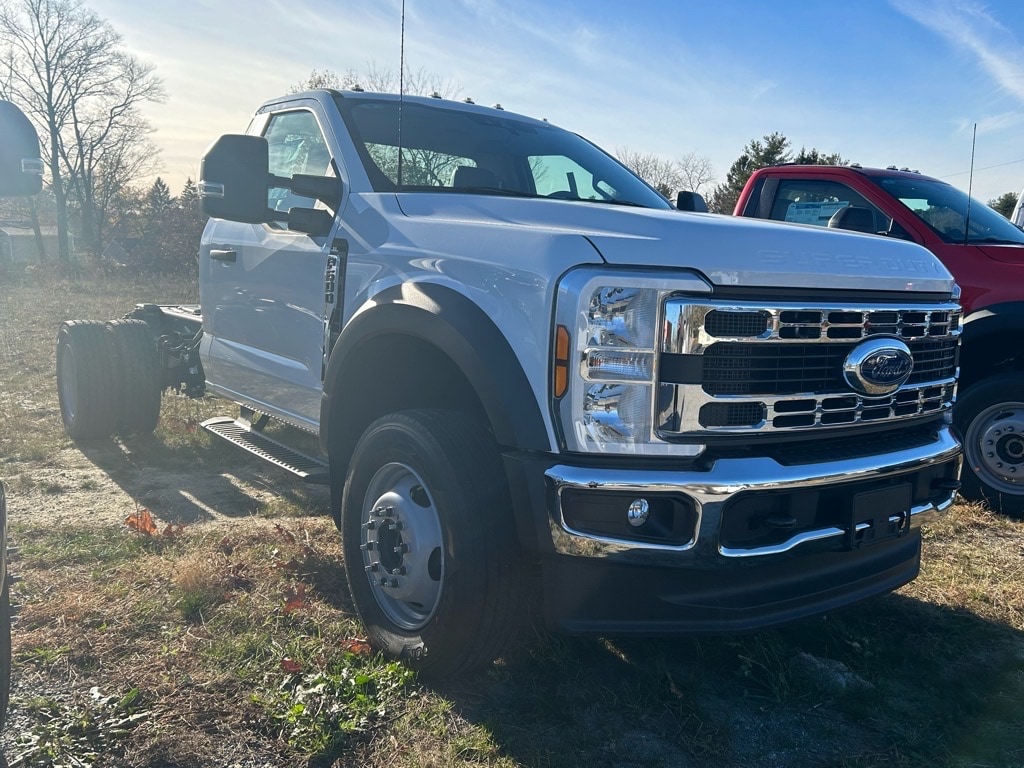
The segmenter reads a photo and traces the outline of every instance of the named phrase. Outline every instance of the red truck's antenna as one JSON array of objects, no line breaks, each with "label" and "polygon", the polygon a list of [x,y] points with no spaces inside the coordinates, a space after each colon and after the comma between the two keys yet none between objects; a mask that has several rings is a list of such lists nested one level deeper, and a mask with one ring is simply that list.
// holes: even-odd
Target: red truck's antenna
[{"label": "red truck's antenna", "polygon": [[972,149],[969,178],[968,199],[964,231],[964,244],[967,244],[969,236],[969,231],[970,215],[972,202],[973,172],[975,155],[977,124],[975,122],[973,130]]}]

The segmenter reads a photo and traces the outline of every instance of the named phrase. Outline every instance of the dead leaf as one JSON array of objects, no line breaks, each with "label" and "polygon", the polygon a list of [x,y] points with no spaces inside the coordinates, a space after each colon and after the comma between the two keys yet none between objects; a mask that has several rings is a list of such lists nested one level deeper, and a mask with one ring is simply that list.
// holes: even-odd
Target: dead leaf
[{"label": "dead leaf", "polygon": [[299,562],[294,557],[286,562],[278,559],[275,563],[275,568],[283,571],[292,572],[297,572],[301,566]]},{"label": "dead leaf", "polygon": [[157,532],[157,525],[152,515],[148,509],[144,508],[140,508],[126,518],[125,525],[143,535],[152,536]]},{"label": "dead leaf", "polygon": [[172,538],[182,535],[185,525],[180,523],[170,523],[163,529],[163,537]]},{"label": "dead leaf", "polygon": [[364,639],[348,639],[341,643],[342,650],[357,655],[370,655],[373,651],[372,646]]},{"label": "dead leaf", "polygon": [[307,608],[308,604],[305,599],[306,585],[300,582],[294,589],[286,589],[285,594],[285,601],[284,612],[289,615],[295,611]]},{"label": "dead leaf", "polygon": [[293,674],[297,674],[303,672],[303,666],[298,662],[285,656],[280,663],[280,668],[284,671]]},{"label": "dead leaf", "polygon": [[283,538],[290,543],[295,543],[296,540],[294,534],[293,534],[279,524],[275,524],[275,529],[278,534]]}]

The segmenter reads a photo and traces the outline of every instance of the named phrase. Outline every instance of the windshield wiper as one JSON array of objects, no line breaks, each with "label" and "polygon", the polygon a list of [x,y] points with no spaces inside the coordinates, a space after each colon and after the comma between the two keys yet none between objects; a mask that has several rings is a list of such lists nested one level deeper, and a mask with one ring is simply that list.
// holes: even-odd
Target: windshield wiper
[{"label": "windshield wiper", "polygon": [[449,188],[448,191],[456,193],[475,193],[528,198],[538,198],[543,196],[524,191],[485,186],[466,186]]},{"label": "windshield wiper", "polygon": [[649,207],[633,201],[622,199],[581,198],[566,198],[569,200],[590,203],[616,205],[622,206],[647,208]]}]

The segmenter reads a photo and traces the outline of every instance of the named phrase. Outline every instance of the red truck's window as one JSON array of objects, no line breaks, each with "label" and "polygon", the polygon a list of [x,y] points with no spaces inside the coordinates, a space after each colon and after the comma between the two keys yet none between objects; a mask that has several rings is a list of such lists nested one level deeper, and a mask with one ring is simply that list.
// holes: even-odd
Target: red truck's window
[{"label": "red truck's window", "polygon": [[770,218],[781,221],[872,233],[888,232],[892,221],[856,191],[841,183],[825,180],[781,179],[771,209]]}]

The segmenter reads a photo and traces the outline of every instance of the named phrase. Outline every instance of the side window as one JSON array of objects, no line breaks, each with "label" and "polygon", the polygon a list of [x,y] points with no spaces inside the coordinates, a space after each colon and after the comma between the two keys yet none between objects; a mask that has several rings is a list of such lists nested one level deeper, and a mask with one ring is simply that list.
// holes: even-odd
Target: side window
[{"label": "side window", "polygon": [[799,180],[781,179],[771,209],[770,218],[774,220],[871,233],[889,232],[893,221],[857,192],[846,185],[838,182],[819,180]]},{"label": "side window", "polygon": [[[268,122],[264,135],[269,144],[269,169],[272,174],[289,178],[296,174],[323,175],[334,175],[330,153],[323,134],[313,113],[306,111],[293,111],[273,115]],[[293,207],[323,207],[314,199],[297,195],[285,189],[271,187],[268,191],[268,207],[272,210],[286,212]]]}]

